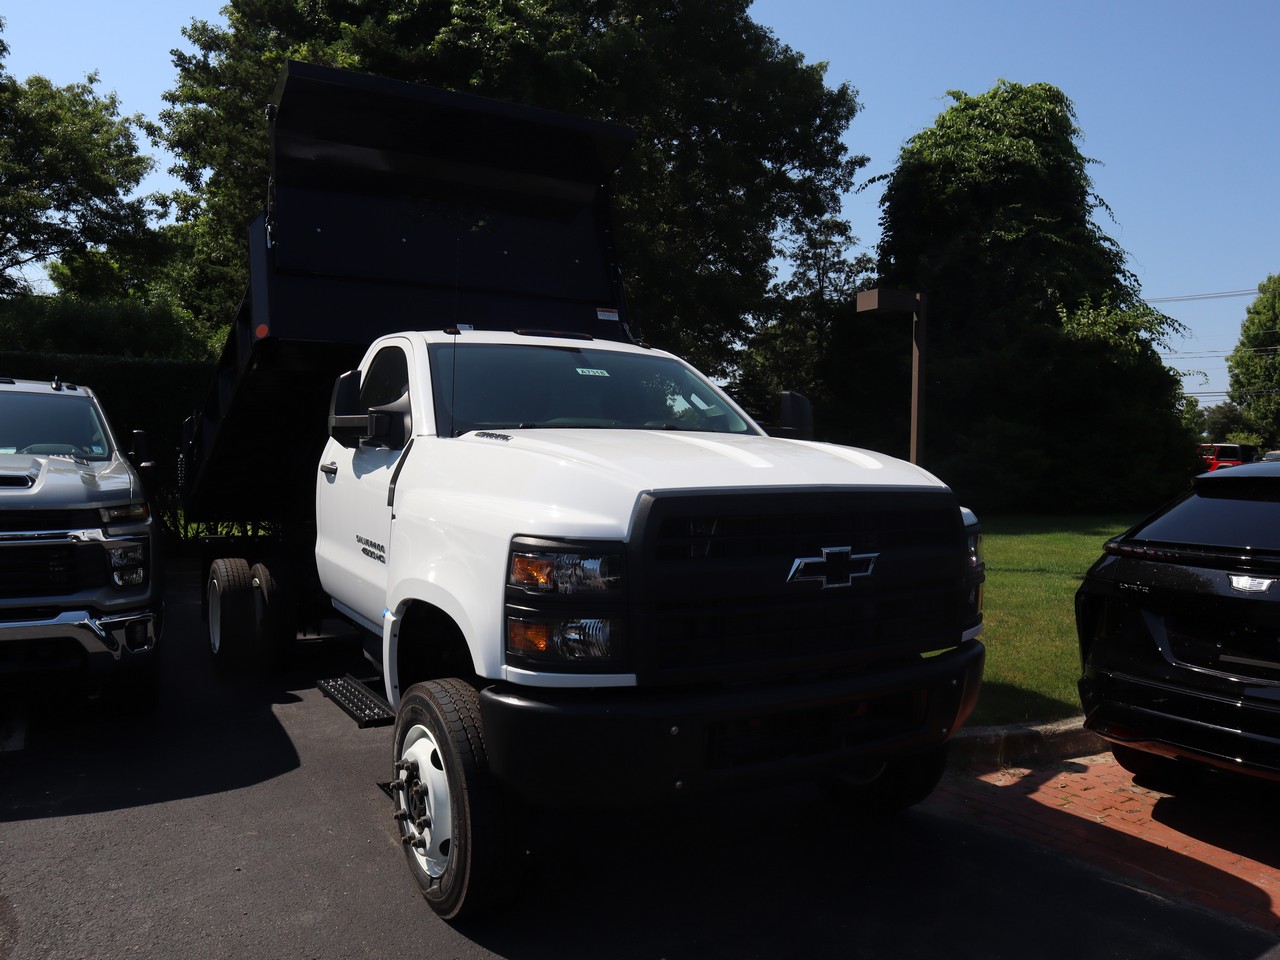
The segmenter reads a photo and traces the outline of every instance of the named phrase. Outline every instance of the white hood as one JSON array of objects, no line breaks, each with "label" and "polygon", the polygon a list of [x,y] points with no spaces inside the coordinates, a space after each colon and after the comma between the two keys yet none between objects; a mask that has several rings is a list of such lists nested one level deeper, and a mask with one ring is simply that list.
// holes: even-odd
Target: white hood
[{"label": "white hood", "polygon": [[759,436],[644,430],[537,429],[471,433],[456,439],[436,439],[410,454],[411,484],[402,483],[397,495],[398,509],[430,511],[444,500],[457,509],[472,509],[522,533],[590,537],[626,537],[637,500],[645,492],[721,489],[877,487],[944,487],[935,476],[910,463],[856,448]]}]

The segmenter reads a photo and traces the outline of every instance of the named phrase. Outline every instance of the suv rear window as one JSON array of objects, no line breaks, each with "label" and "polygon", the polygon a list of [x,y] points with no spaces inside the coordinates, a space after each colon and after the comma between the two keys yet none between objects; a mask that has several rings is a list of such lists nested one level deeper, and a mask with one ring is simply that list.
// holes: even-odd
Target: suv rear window
[{"label": "suv rear window", "polygon": [[1134,531],[1132,538],[1169,543],[1223,547],[1265,552],[1280,552],[1280,482],[1251,478],[1200,484],[1184,497]]}]

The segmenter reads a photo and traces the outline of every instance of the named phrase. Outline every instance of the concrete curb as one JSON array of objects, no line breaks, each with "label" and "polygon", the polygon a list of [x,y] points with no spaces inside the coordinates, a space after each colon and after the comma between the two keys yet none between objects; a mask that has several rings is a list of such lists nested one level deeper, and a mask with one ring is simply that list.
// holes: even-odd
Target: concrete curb
[{"label": "concrete curb", "polygon": [[1083,728],[1083,716],[1037,725],[1022,724],[962,729],[952,742],[952,762],[1004,766],[1033,766],[1071,757],[1087,756],[1107,751],[1107,743],[1101,737]]}]

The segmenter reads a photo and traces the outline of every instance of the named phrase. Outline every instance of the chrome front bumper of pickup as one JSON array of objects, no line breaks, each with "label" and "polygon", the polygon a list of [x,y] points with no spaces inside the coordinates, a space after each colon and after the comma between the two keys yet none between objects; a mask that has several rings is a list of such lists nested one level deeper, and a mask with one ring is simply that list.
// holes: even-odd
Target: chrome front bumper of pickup
[{"label": "chrome front bumper of pickup", "polygon": [[8,644],[38,644],[42,641],[73,640],[91,659],[106,654],[117,660],[130,653],[138,654],[150,652],[155,648],[160,629],[160,617],[157,611],[147,610],[108,615],[98,615],[85,611],[64,611],[50,618],[13,620],[0,619],[0,658]]}]

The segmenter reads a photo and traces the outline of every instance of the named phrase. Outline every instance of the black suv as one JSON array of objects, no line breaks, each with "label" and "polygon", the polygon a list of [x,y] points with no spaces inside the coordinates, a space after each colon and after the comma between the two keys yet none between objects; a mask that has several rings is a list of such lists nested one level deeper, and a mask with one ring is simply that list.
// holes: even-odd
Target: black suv
[{"label": "black suv", "polygon": [[1136,774],[1162,777],[1186,768],[1184,761],[1280,780],[1280,462],[1259,462],[1196,476],[1190,490],[1129,531],[1105,543],[1105,555],[1092,566],[1076,596],[1076,617],[1083,667],[1079,688],[1088,727],[1111,742],[1117,762]]},{"label": "black suv", "polygon": [[141,707],[154,697],[157,670],[156,655],[162,620],[157,529],[138,472],[121,451],[93,391],[75,385],[0,378],[0,684],[10,688],[47,679],[89,681],[93,687],[117,693]]}]

